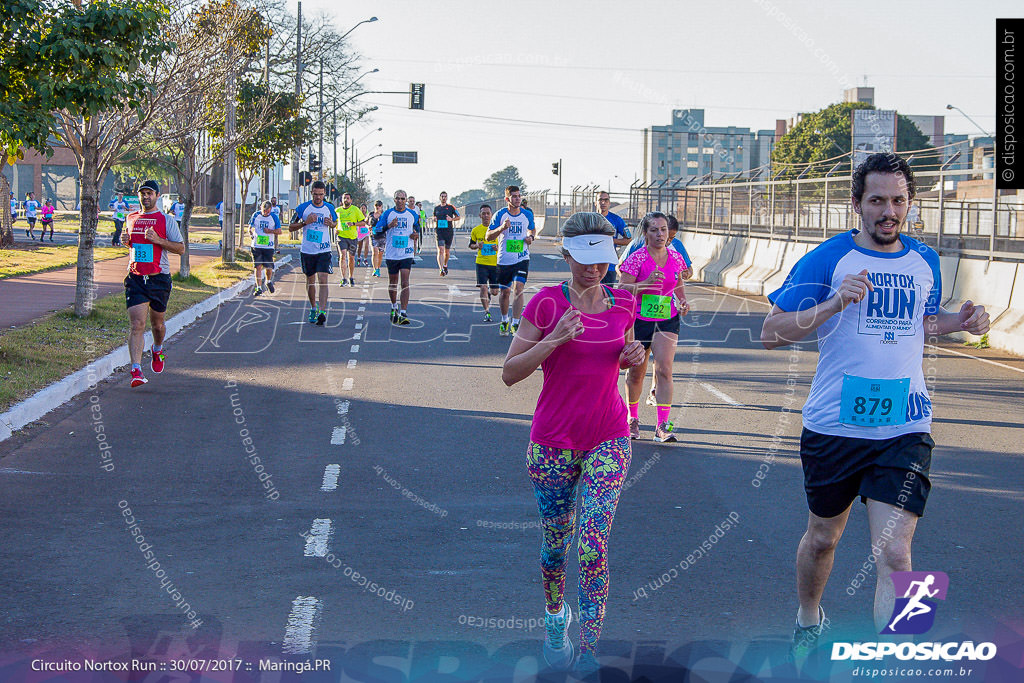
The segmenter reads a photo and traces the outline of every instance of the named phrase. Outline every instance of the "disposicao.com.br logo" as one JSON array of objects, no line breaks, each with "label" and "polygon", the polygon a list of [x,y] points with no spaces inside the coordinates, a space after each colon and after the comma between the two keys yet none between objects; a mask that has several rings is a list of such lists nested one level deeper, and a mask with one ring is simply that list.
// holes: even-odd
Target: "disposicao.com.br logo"
[{"label": "disposicao.com.br logo", "polygon": [[[887,624],[880,633],[884,635],[920,635],[932,629],[939,600],[945,600],[949,584],[949,577],[943,572],[906,571],[891,574],[896,598],[894,608]],[[975,643],[971,641],[955,642],[833,642],[831,660],[879,660],[887,656],[895,656],[898,660],[988,661],[997,655],[996,645],[990,642]]]}]

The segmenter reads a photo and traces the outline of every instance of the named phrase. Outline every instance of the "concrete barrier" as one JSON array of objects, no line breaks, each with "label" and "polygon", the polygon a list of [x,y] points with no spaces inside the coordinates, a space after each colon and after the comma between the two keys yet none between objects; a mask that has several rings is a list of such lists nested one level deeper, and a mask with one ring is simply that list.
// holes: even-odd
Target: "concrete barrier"
[{"label": "concrete barrier", "polygon": [[989,336],[989,342],[992,346],[1024,357],[1024,264],[1018,264],[1010,297],[1009,306],[993,323]]},{"label": "concrete barrier", "polygon": [[940,271],[942,279],[942,302],[944,306],[952,297],[953,288],[960,259],[954,256],[940,256]]},{"label": "concrete barrier", "polygon": [[724,240],[711,261],[701,269],[699,278],[705,282],[715,285],[721,285],[721,273],[735,262],[737,254],[747,241],[745,237],[735,237],[723,238]]},{"label": "concrete barrier", "polygon": [[740,282],[743,275],[754,266],[759,251],[763,251],[763,245],[767,245],[767,241],[759,239],[744,240],[737,245],[732,264],[723,270],[719,277],[721,285],[733,289],[741,289]]},{"label": "concrete barrier", "polygon": [[780,270],[787,243],[777,240],[760,240],[753,265],[742,273],[738,279],[736,289],[758,295],[765,295],[765,282]]},{"label": "concrete barrier", "polygon": [[799,243],[786,243],[778,270],[774,273],[766,277],[762,285],[762,294],[766,295],[776,290],[782,286],[786,278],[792,269],[802,257],[812,249],[815,245]]},{"label": "concrete barrier", "polygon": [[695,281],[701,279],[704,267],[714,260],[722,242],[724,242],[724,237],[689,233],[681,233],[683,242],[691,259],[693,273],[692,277]]},{"label": "concrete barrier", "polygon": [[977,259],[961,259],[958,265],[949,303],[950,310],[958,310],[964,301],[969,300],[979,304],[984,304],[993,320],[1004,313],[1009,307],[1018,264],[1001,262],[993,262]]}]

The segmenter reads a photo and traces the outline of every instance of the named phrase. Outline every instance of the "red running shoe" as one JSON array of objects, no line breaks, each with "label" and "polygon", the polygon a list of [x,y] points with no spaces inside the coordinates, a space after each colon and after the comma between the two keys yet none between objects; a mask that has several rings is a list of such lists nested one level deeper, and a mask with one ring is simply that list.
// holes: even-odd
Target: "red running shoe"
[{"label": "red running shoe", "polygon": [[131,369],[131,387],[134,388],[140,386],[144,384],[148,381],[143,375],[141,369]]},{"label": "red running shoe", "polygon": [[162,373],[164,366],[165,356],[162,350],[160,352],[152,351],[151,369],[157,374]]}]

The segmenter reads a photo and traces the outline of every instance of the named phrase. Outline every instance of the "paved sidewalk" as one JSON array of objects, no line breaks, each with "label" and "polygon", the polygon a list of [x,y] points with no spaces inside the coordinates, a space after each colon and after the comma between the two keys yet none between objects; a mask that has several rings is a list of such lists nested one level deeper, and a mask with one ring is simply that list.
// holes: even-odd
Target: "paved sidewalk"
[{"label": "paved sidewalk", "polygon": [[[69,307],[74,304],[77,270],[76,265],[65,268],[27,275],[0,279],[0,330],[25,325],[51,312]],[[97,285],[97,296],[101,297],[123,290],[123,281],[127,271],[128,259],[127,255],[120,258],[95,263],[95,281]],[[220,257],[218,252],[199,252],[193,251],[189,257],[193,268]],[[178,271],[180,264],[179,256],[170,255],[171,273]]]}]

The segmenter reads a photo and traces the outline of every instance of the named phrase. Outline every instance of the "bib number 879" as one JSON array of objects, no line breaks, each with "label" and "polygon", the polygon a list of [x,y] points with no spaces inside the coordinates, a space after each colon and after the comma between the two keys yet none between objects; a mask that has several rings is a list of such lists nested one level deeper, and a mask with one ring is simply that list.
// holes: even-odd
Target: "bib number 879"
[{"label": "bib number 879", "polygon": [[[854,413],[860,415],[866,414],[873,416],[877,414],[883,416],[889,415],[892,411],[893,403],[891,398],[867,398],[863,396],[856,396],[854,404]],[[869,409],[868,403],[871,404]],[[880,408],[880,412],[876,412]]]}]

